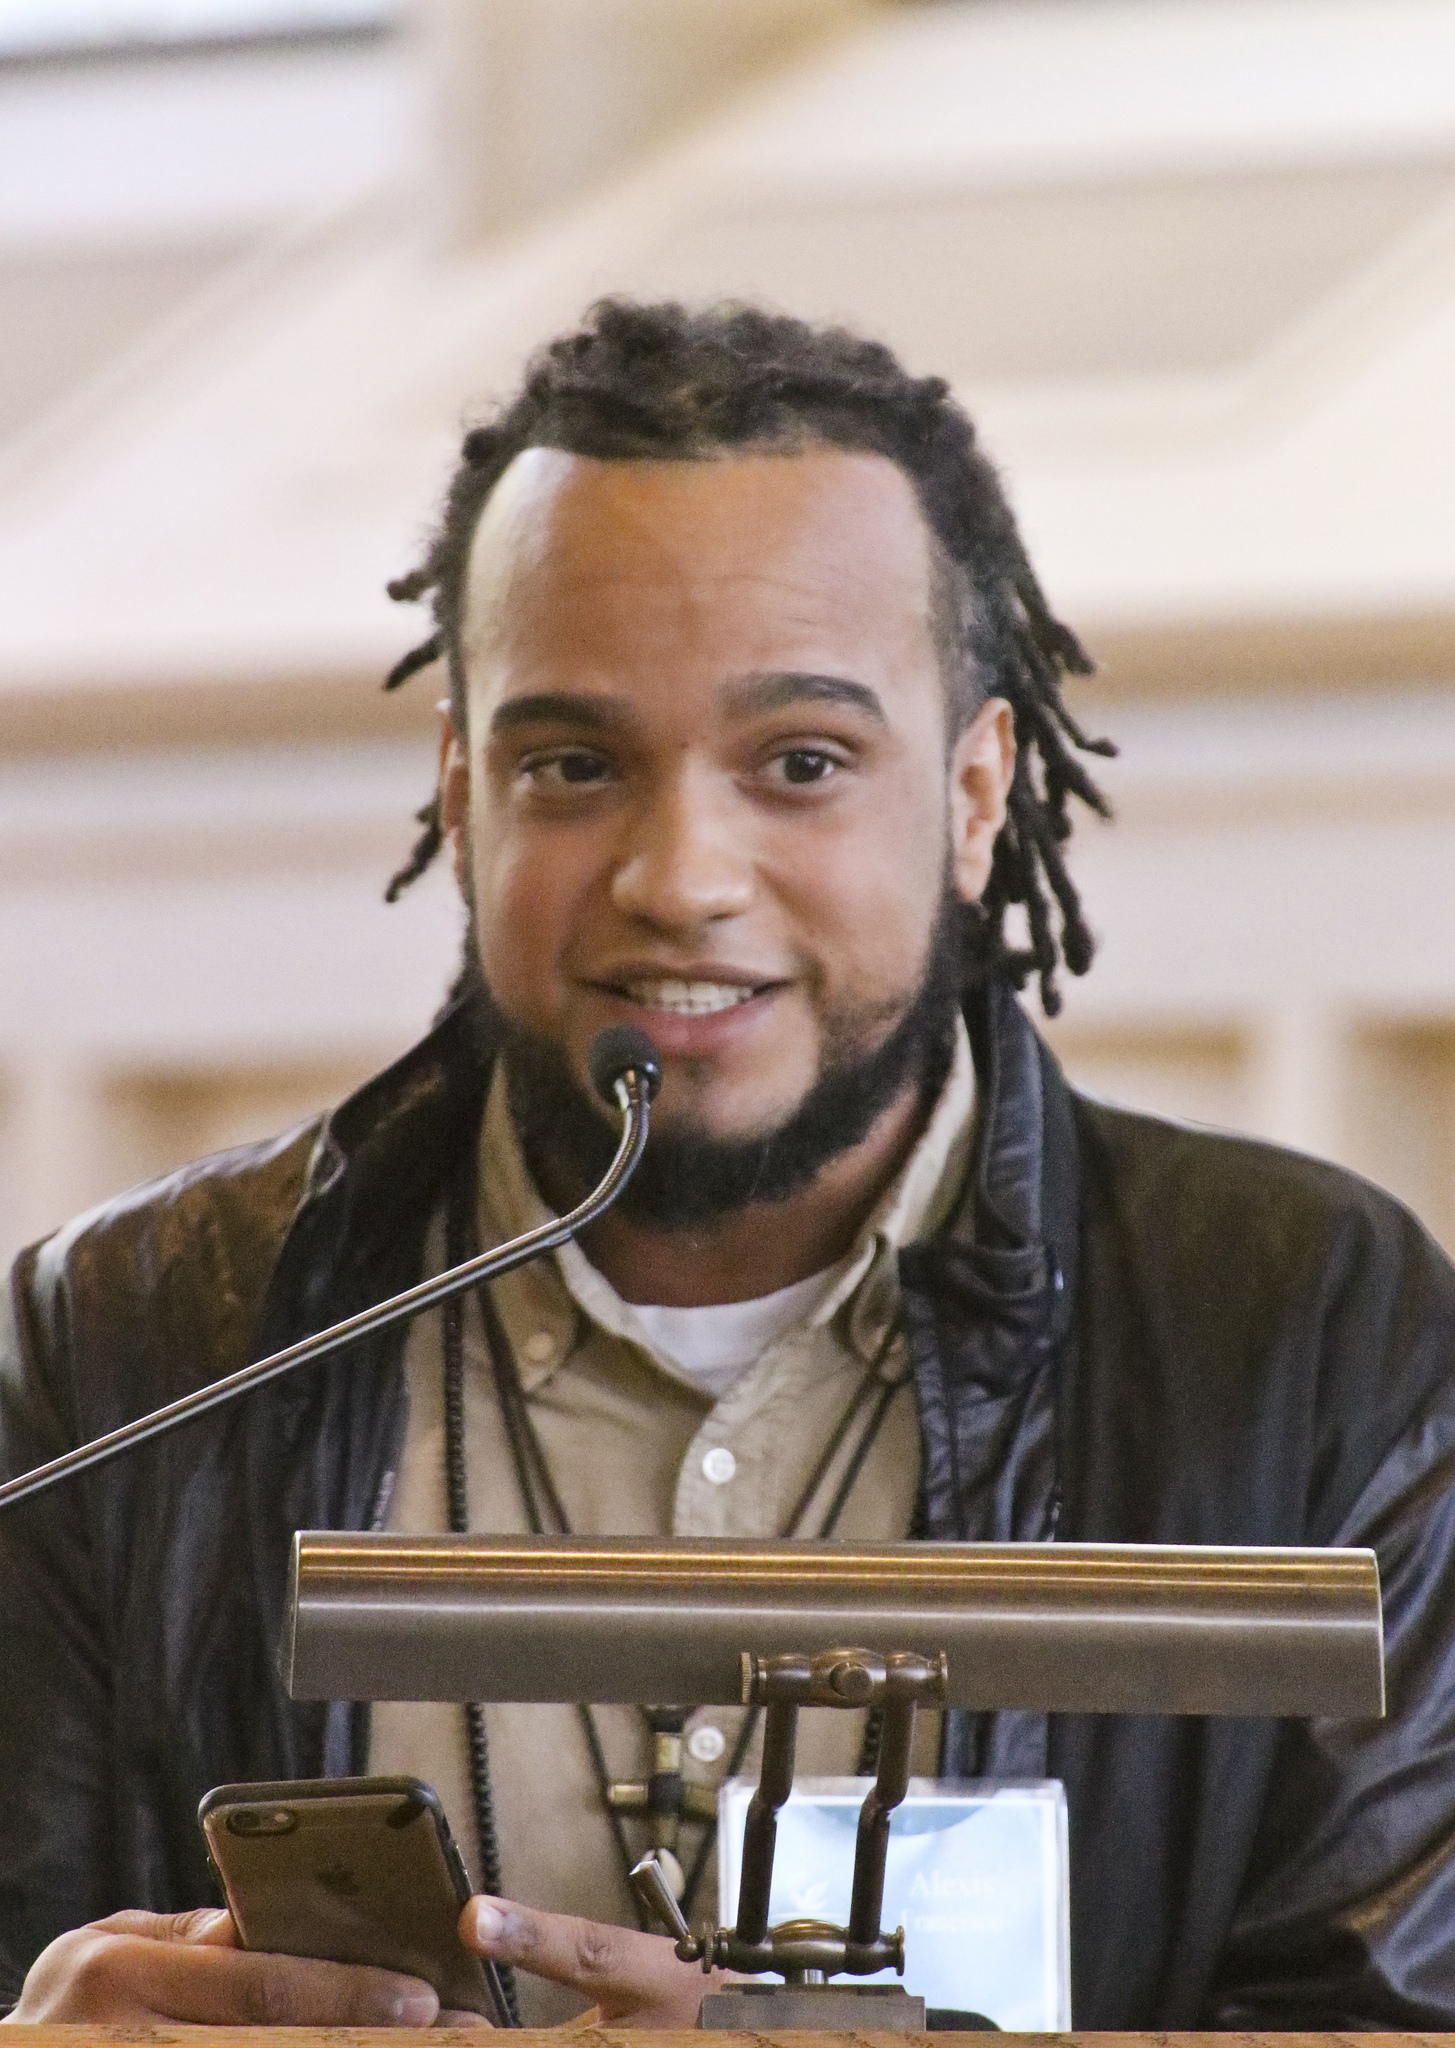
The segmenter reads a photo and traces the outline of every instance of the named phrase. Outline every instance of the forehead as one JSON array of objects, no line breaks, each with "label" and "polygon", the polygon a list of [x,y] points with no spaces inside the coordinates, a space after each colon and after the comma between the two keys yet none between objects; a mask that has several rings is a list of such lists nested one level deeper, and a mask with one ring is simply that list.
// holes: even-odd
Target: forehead
[{"label": "forehead", "polygon": [[461,643],[468,667],[489,669],[552,649],[586,649],[665,635],[685,644],[791,637],[826,638],[887,660],[913,643],[917,656],[931,628],[933,578],[931,537],[909,480],[893,462],[878,455],[819,448],[789,454],[748,452],[699,460],[609,461],[536,447],[518,456],[503,474],[484,509],[473,540],[464,596]]}]

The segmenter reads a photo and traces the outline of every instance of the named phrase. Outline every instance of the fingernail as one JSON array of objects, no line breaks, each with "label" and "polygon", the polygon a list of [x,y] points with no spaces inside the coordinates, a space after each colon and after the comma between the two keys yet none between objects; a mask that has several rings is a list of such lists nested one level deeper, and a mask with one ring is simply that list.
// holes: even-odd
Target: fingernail
[{"label": "fingernail", "polygon": [[490,1942],[500,1938],[505,1928],[505,1917],[498,1907],[483,1899],[477,1899],[474,1903],[474,1933],[479,1940]]},{"label": "fingernail", "polygon": [[400,1993],[393,2002],[392,2017],[399,2026],[425,2027],[432,2024],[439,2009],[439,2000],[430,1987],[422,1986]]}]

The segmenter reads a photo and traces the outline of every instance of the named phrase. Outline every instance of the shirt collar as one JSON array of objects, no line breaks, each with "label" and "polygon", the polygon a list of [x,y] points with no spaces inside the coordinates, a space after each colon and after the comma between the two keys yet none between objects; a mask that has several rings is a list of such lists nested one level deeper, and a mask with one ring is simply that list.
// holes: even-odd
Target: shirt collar
[{"label": "shirt collar", "polygon": [[[846,1309],[844,1336],[866,1362],[884,1356],[898,1308],[897,1253],[901,1247],[933,1233],[953,1209],[968,1171],[975,1107],[974,1074],[967,1029],[957,1013],[952,1064],[921,1138],[863,1226],[831,1285],[807,1322],[821,1328]],[[500,1312],[527,1391],[541,1385],[566,1360],[578,1311],[608,1333],[633,1343],[675,1380],[683,1376],[646,1342],[632,1305],[623,1299],[572,1240],[510,1277],[519,1284],[501,1292]],[[486,1102],[481,1145],[482,1232],[486,1239],[518,1235],[554,1217],[529,1175],[510,1114],[503,1069],[498,1062]]]},{"label": "shirt collar", "polygon": [[839,1277],[810,1318],[814,1325],[826,1324],[848,1304],[846,1336],[865,1362],[883,1353],[898,1311],[897,1253],[903,1246],[932,1234],[947,1218],[960,1194],[969,1166],[975,1107],[974,1071],[967,1028],[958,1012],[951,1068],[926,1126],[912,1154],[862,1227]]}]

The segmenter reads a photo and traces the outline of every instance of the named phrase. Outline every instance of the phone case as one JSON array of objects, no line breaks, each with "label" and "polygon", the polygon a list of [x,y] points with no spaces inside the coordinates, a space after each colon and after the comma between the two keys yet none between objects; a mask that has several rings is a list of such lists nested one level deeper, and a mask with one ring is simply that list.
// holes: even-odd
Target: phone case
[{"label": "phone case", "polygon": [[460,1907],[470,1895],[469,1881],[434,1789],[413,1778],[364,1778],[225,1785],[210,1792],[199,1805],[199,1823],[244,1948],[381,1967],[407,1973],[431,1983],[446,2008],[474,2011],[505,2024],[486,1966],[460,1942],[456,1925]]}]

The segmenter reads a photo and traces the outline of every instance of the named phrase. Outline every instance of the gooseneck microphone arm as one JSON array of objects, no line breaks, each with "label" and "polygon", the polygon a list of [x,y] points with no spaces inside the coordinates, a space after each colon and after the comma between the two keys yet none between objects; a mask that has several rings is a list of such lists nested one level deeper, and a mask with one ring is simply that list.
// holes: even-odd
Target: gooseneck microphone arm
[{"label": "gooseneck microphone arm", "polygon": [[587,1060],[597,1089],[619,1109],[623,1126],[615,1155],[598,1185],[574,1210],[225,1377],[0,1485],[0,1511],[195,1419],[303,1365],[320,1360],[365,1337],[440,1304],[468,1288],[512,1270],[567,1241],[601,1215],[617,1198],[640,1162],[649,1132],[650,1102],[660,1084],[660,1063],[648,1038],[626,1026],[602,1033],[592,1044]]}]

